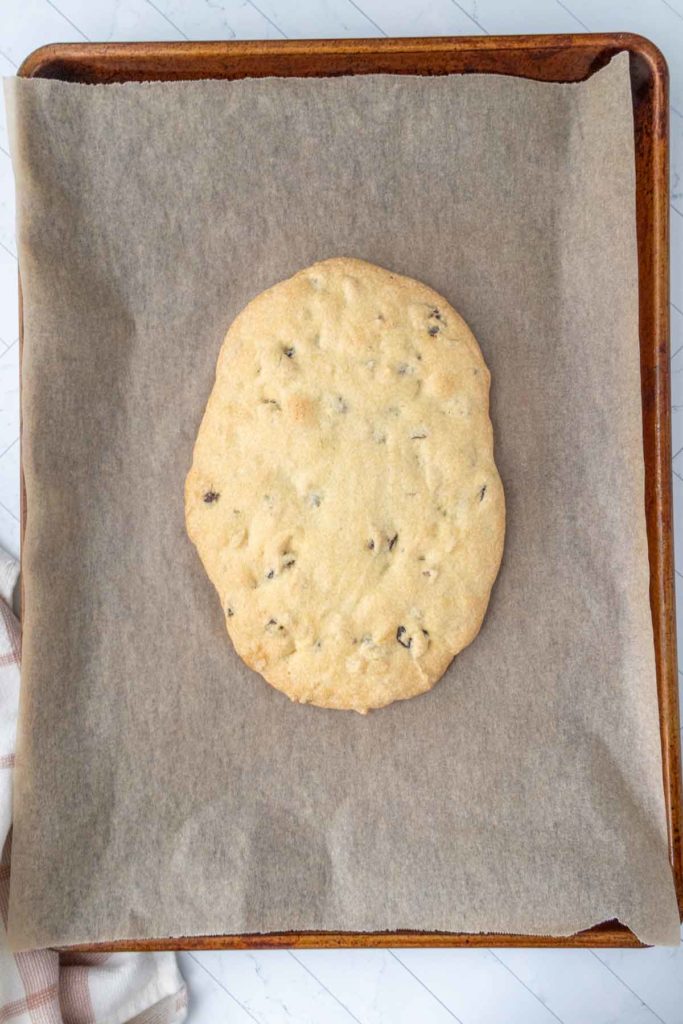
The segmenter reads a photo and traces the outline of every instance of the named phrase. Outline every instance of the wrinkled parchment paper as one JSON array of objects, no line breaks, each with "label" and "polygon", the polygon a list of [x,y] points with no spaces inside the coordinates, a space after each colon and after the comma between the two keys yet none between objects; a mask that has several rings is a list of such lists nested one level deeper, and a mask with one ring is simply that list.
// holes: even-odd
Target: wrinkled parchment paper
[{"label": "wrinkled parchment paper", "polygon": [[[560,86],[496,77],[371,77],[99,86],[16,80],[8,84],[18,189],[20,259],[24,292],[23,451],[29,513],[23,555],[26,608],[10,923],[16,947],[136,937],[299,929],[423,929],[567,934],[616,916],[646,942],[678,942],[678,921],[666,846],[643,501],[632,119],[626,56],[581,85]],[[446,296],[471,323],[492,371],[496,455],[507,492],[508,528],[504,561],[482,633],[430,694],[363,717],[293,705],[237,660],[225,632],[219,602],[183,529],[183,485],[223,337],[232,318],[258,292],[319,258],[353,255],[425,281]]]}]

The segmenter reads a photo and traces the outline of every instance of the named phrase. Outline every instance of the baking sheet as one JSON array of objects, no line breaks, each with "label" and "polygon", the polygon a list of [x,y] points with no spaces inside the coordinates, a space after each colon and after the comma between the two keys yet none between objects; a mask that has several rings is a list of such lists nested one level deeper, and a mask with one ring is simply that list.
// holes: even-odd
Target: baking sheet
[{"label": "baking sheet", "polygon": [[[91,86],[36,80],[8,81],[24,301],[23,456],[29,509],[23,556],[26,611],[10,921],[15,946],[203,933],[412,928],[564,935],[616,916],[646,942],[678,942],[679,927],[666,842],[643,499],[632,120],[627,56],[580,85],[557,85],[486,76],[352,78]],[[366,717],[292,705],[237,660],[226,637],[218,601],[183,530],[182,488],[222,338],[234,314],[257,292],[312,261],[332,255],[356,255],[423,280],[443,293],[469,320],[492,371],[496,457],[506,487],[508,522],[505,556],[484,629],[432,693]]]}]

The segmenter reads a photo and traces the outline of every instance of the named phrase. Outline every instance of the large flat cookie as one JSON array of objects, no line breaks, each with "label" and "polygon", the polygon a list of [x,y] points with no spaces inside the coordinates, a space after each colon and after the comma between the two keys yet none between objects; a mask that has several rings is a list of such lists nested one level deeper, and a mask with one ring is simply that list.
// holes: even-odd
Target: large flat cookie
[{"label": "large flat cookie", "polygon": [[504,534],[504,492],[494,461],[489,405],[490,376],[474,336],[457,312],[430,287],[359,260],[342,258],[319,262],[257,296],[233,321],[219,355],[216,379],[199,431],[185,488],[186,528],[221,599],[229,634],[241,659],[294,701],[362,712],[419,694],[433,687],[455,655],[473,640],[481,625],[501,559]]}]

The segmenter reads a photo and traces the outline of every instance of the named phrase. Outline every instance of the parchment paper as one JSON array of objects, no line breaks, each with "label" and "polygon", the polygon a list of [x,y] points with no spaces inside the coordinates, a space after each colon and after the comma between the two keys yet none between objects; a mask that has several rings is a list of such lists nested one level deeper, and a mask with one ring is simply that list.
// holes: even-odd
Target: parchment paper
[{"label": "parchment paper", "polygon": [[[369,77],[109,86],[18,80],[9,82],[24,302],[23,411],[28,520],[23,557],[25,600],[22,701],[9,926],[16,947],[136,937],[297,929],[423,929],[567,934],[616,916],[647,942],[677,943],[679,929],[666,846],[645,533],[637,313],[633,132],[627,58],[622,56],[583,85],[561,86],[497,77]],[[233,317],[255,294],[313,261],[351,254],[423,280],[447,296],[474,328],[492,372],[496,455],[507,492],[508,528],[504,560],[483,631],[431,693],[365,717],[292,705],[237,660],[225,633],[219,602],[183,529],[183,484],[223,336]]]}]

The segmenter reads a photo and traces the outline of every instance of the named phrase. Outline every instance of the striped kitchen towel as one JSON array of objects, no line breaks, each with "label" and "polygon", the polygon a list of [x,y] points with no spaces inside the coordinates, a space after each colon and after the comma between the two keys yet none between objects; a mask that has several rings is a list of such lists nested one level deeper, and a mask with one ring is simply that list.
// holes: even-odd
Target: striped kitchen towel
[{"label": "striped kitchen towel", "polygon": [[0,1024],[180,1024],[187,1016],[187,992],[173,952],[160,953],[73,954],[44,950],[13,954],[7,948],[6,931],[9,891],[12,806],[12,785],[20,679],[20,628],[12,609],[12,596],[18,576],[18,564],[0,548]]}]

